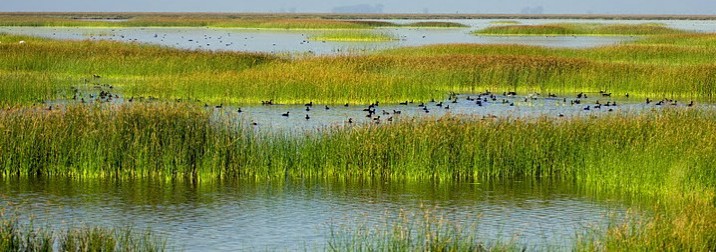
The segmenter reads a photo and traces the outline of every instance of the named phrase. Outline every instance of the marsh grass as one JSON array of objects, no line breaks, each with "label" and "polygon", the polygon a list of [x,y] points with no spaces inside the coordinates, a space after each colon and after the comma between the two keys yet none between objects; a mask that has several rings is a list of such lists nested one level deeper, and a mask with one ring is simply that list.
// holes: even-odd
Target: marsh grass
[{"label": "marsh grass", "polygon": [[[472,92],[515,90],[522,93],[533,92],[564,94],[605,90],[618,94],[629,93],[636,97],[712,100],[714,96],[713,59],[716,55],[716,47],[712,46],[713,34],[698,35],[668,35],[651,38],[652,43],[638,42],[615,46],[587,49],[560,49],[511,45],[439,45],[396,49],[369,55],[312,56],[291,58],[256,53],[189,51],[154,46],[103,41],[58,41],[11,35],[0,35],[0,43],[2,79],[0,103],[6,106],[14,104],[30,104],[51,99],[63,98],[71,86],[101,83],[114,85],[125,97],[156,97],[166,100],[183,99],[219,104],[258,103],[263,100],[273,100],[280,103],[301,104],[311,100],[329,104],[384,102],[388,103],[409,100],[428,100],[453,92],[467,93]],[[92,74],[102,75],[102,79],[92,80]]]},{"label": "marsh grass", "polygon": [[[715,150],[711,143],[716,141],[716,114],[710,110],[676,109],[638,115],[613,115],[596,118],[536,119],[492,119],[449,117],[420,120],[403,120],[387,125],[338,128],[300,137],[260,134],[244,128],[239,123],[214,115],[213,109],[183,104],[156,103],[105,107],[71,106],[51,111],[20,108],[0,112],[0,167],[3,176],[24,177],[117,178],[184,178],[193,181],[209,178],[266,180],[305,179],[363,179],[381,181],[432,181],[436,183],[514,179],[545,179],[574,182],[589,192],[656,205],[656,217],[633,226],[613,226],[605,232],[607,236],[584,242],[584,246],[599,248],[653,248],[666,247],[681,250],[712,248],[716,245],[713,201],[716,189]],[[387,236],[388,241],[396,240],[400,246],[414,246],[403,238]],[[355,239],[369,241],[364,234],[359,234]],[[458,242],[439,246],[464,246]]]},{"label": "marsh grass", "polygon": [[651,23],[635,24],[610,24],[588,23],[554,23],[556,24],[532,25],[511,25],[491,26],[474,32],[474,34],[485,35],[653,35],[674,34],[685,33],[685,31],[669,28],[663,25]]},{"label": "marsh grass", "polygon": [[402,209],[396,214],[387,213],[383,220],[378,223],[371,223],[364,219],[349,220],[350,226],[344,226],[333,224],[329,225],[330,233],[327,246],[327,251],[520,251],[519,246],[513,241],[489,241],[477,234],[477,225],[476,220],[480,216],[471,216],[460,222],[438,213],[436,209],[422,207],[419,212],[408,212]]},{"label": "marsh grass", "polygon": [[115,228],[111,229],[96,227],[71,227],[61,230],[55,230],[50,227],[39,227],[35,226],[31,223],[27,224],[21,224],[17,217],[13,217],[5,216],[5,209],[0,214],[0,250],[5,251],[128,251],[166,251],[166,242],[156,237],[150,230],[143,233],[136,233],[130,228]]},{"label": "marsh grass", "polygon": [[310,40],[321,41],[333,41],[356,42],[371,42],[392,41],[397,40],[397,37],[388,32],[361,31],[351,30],[346,30],[342,31],[325,32],[314,36],[309,37]]},{"label": "marsh grass", "polygon": [[431,21],[417,22],[405,25],[384,21],[356,20],[333,19],[322,17],[304,17],[286,16],[282,17],[272,16],[206,14],[155,14],[128,14],[111,18],[115,20],[89,17],[91,21],[85,18],[71,15],[13,14],[0,14],[0,26],[58,27],[205,27],[228,28],[277,29],[305,30],[342,29],[370,29],[380,27],[425,27],[444,28],[463,27],[467,26],[454,22],[435,22]]}]

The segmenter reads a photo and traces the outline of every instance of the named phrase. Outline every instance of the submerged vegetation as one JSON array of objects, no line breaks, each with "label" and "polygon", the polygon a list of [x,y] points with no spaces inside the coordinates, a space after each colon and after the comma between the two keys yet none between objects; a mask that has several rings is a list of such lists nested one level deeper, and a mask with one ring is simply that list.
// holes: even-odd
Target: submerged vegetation
[{"label": "submerged vegetation", "polygon": [[334,41],[357,42],[370,42],[391,41],[398,40],[395,36],[389,33],[385,32],[361,31],[346,30],[340,31],[328,32],[309,37],[310,40],[323,41]]},{"label": "submerged vegetation", "polygon": [[651,23],[637,24],[610,24],[588,23],[558,23],[554,24],[534,25],[513,25],[491,26],[474,32],[475,34],[484,35],[652,35],[685,33],[685,31],[669,28],[663,25]]},{"label": "submerged vegetation", "polygon": [[61,231],[57,231],[47,228],[33,226],[32,223],[28,224],[21,224],[17,217],[9,217],[4,215],[4,211],[0,211],[0,250],[5,251],[114,251],[162,251],[166,250],[166,244],[149,231],[139,234],[135,233],[131,228],[116,228],[112,229],[95,227],[70,227]]}]

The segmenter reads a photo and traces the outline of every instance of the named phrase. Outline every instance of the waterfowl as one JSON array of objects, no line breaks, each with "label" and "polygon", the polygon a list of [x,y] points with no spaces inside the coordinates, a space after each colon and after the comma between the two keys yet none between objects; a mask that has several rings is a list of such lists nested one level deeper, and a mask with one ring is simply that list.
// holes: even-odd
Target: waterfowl
[{"label": "waterfowl", "polygon": [[314,106],[313,105],[313,102],[312,101],[306,104],[305,105],[305,106],[310,107]]},{"label": "waterfowl", "polygon": [[238,108],[237,113],[242,113],[243,112],[241,108]]},{"label": "waterfowl", "polygon": [[344,106],[345,107],[349,107],[349,103],[345,103]]},{"label": "waterfowl", "polygon": [[310,111],[310,107],[308,105],[305,110],[308,111]]},{"label": "waterfowl", "polygon": [[690,107],[694,106],[694,102],[692,99],[689,104],[686,106]]},{"label": "waterfowl", "polygon": [[305,116],[306,121],[307,120],[311,119],[310,118],[310,117],[307,113]]},{"label": "waterfowl", "polygon": [[325,109],[325,110],[329,110],[330,109],[326,104]]},{"label": "waterfowl", "polygon": [[353,122],[353,119],[351,118],[349,118],[347,122],[350,124],[354,123]]},{"label": "waterfowl", "polygon": [[289,112],[283,113],[282,116],[287,117],[289,117],[290,110]]},{"label": "waterfowl", "polygon": [[406,102],[400,102],[399,105],[408,105],[408,101],[404,101]]},{"label": "waterfowl", "polygon": [[393,110],[393,114],[397,114],[395,115],[400,114],[401,114],[401,111],[399,110]]}]

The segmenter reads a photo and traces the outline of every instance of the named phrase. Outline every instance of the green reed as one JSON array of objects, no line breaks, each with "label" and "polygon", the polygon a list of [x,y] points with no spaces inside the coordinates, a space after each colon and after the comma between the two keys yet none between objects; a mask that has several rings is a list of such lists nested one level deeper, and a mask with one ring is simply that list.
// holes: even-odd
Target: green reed
[{"label": "green reed", "polygon": [[3,176],[93,178],[104,177],[127,178],[185,178],[196,180],[216,178],[268,180],[292,178],[315,179],[370,179],[388,181],[484,181],[523,178],[573,181],[589,191],[605,195],[621,195],[639,202],[654,202],[656,217],[630,226],[612,226],[593,242],[585,242],[584,246],[599,248],[657,248],[662,245],[679,250],[712,247],[716,244],[713,201],[716,196],[716,151],[711,143],[716,141],[716,112],[695,109],[674,110],[636,115],[613,115],[596,118],[530,119],[493,119],[448,117],[414,121],[407,119],[387,125],[337,128],[298,137],[256,133],[238,123],[214,114],[216,109],[182,104],[149,103],[151,104],[100,107],[70,106],[48,111],[31,108],[20,108],[0,112],[0,167]]},{"label": "green reed", "polygon": [[400,211],[396,214],[388,213],[380,223],[374,224],[369,223],[364,219],[349,220],[350,226],[345,226],[334,224],[330,226],[330,236],[327,243],[327,251],[517,251],[521,249],[511,241],[506,242],[487,242],[476,233],[478,226],[474,221],[479,220],[479,216],[465,216],[465,223],[460,223],[436,212],[434,209],[422,208],[421,211],[415,212]]},{"label": "green reed", "polygon": [[110,228],[91,227],[87,226],[83,227],[69,227],[62,230],[55,230],[49,227],[37,227],[32,224],[21,224],[17,217],[8,217],[0,212],[0,250],[5,251],[128,251],[166,251],[166,246],[165,242],[158,238],[149,231],[142,233],[137,233],[130,228]]},{"label": "green reed", "polygon": [[358,42],[372,42],[389,41],[398,40],[395,36],[387,32],[360,31],[350,30],[346,30],[340,31],[327,32],[312,36],[309,37],[310,40],[321,41],[335,41]]},{"label": "green reed", "polygon": [[[0,59],[1,78],[0,92],[7,94],[0,99],[1,104],[27,104],[54,98],[68,98],[70,87],[90,87],[98,83],[111,84],[124,96],[152,96],[167,100],[180,99],[216,103],[257,103],[263,100],[300,104],[311,100],[322,103],[368,103],[373,101],[392,102],[438,98],[449,92],[471,92],[516,90],[521,93],[534,92],[566,94],[604,90],[618,94],[628,93],[640,97],[712,100],[714,93],[713,65],[710,60],[716,55],[716,48],[708,45],[714,34],[695,36],[667,36],[653,44],[637,43],[590,49],[561,49],[508,45],[442,45],[397,49],[370,55],[354,55],[283,58],[264,54],[229,52],[189,51],[153,46],[113,42],[57,41],[20,36],[0,35]],[[684,41],[695,41],[706,46],[689,46]],[[102,75],[102,79],[94,80],[92,74]]]}]

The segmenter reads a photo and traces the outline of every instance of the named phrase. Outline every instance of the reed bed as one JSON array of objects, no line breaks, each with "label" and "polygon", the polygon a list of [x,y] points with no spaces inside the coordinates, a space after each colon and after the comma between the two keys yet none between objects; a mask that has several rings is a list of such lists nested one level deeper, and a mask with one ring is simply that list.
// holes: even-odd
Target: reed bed
[{"label": "reed bed", "polygon": [[203,27],[236,28],[277,29],[292,29],[301,30],[324,29],[370,29],[378,27],[425,27],[446,28],[467,27],[459,23],[450,22],[424,21],[403,25],[385,21],[351,20],[332,19],[323,17],[279,17],[247,15],[207,15],[187,14],[183,15],[177,14],[131,14],[116,16],[112,16],[108,19],[103,17],[89,16],[35,15],[0,14],[0,26],[58,27]]},{"label": "reed bed", "polygon": [[355,42],[373,42],[390,41],[399,40],[396,36],[390,33],[386,32],[360,31],[347,30],[342,31],[327,32],[312,36],[309,37],[310,40],[319,41],[332,41]]},{"label": "reed bed", "polygon": [[242,127],[239,123],[217,117],[213,110],[189,105],[157,103],[131,106],[105,107],[72,106],[51,111],[40,111],[24,108],[0,112],[0,167],[3,176],[94,178],[108,177],[131,178],[176,177],[199,181],[203,178],[243,178],[259,180],[310,179],[367,179],[385,181],[484,181],[521,178],[573,181],[589,191],[605,195],[617,195],[637,201],[654,202],[656,216],[644,222],[610,227],[605,236],[585,241],[583,246],[597,248],[668,248],[678,250],[699,250],[716,246],[716,211],[712,202],[716,196],[716,151],[711,143],[716,141],[716,113],[707,110],[685,109],[635,115],[614,115],[595,118],[548,119],[490,119],[449,117],[415,121],[405,120],[389,125],[339,128],[301,137],[258,134]]},{"label": "reed bed", "polygon": [[[288,58],[256,53],[189,51],[147,45],[102,41],[58,41],[11,35],[0,35],[0,71],[8,74],[1,75],[0,93],[7,94],[0,99],[3,105],[36,103],[50,99],[66,98],[70,87],[84,86],[91,87],[99,83],[112,85],[126,97],[155,97],[167,100],[181,99],[220,104],[258,103],[263,100],[273,100],[280,103],[302,104],[309,101],[336,104],[350,103],[393,102],[439,98],[450,92],[471,92],[516,90],[521,93],[532,92],[568,94],[604,90],[618,94],[629,93],[636,97],[687,99],[711,101],[714,96],[713,59],[716,55],[716,47],[709,46],[714,34],[699,35],[668,35],[653,44],[636,43],[592,49],[560,49],[510,45],[442,45],[397,49],[370,55],[349,55]],[[706,46],[686,46],[688,41]],[[93,79],[92,75],[101,75],[102,79]]]},{"label": "reed bed", "polygon": [[669,28],[663,25],[650,23],[638,24],[610,24],[588,23],[554,23],[556,24],[532,25],[511,25],[491,26],[474,32],[474,34],[485,35],[653,35],[674,34],[685,33],[685,31]]}]

